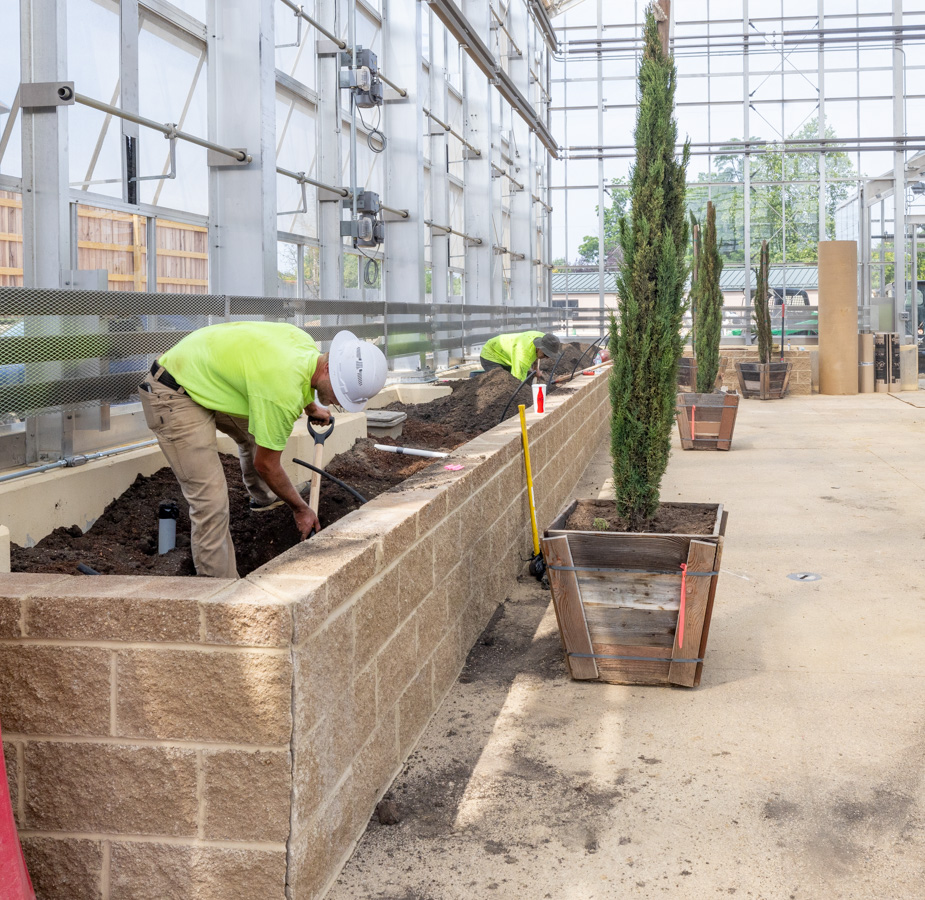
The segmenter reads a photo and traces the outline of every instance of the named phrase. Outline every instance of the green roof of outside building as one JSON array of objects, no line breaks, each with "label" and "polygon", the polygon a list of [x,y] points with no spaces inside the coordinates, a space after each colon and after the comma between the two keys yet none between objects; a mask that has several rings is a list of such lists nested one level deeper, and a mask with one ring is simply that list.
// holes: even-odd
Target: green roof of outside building
[{"label": "green roof of outside building", "polygon": [[[769,274],[769,286],[773,289],[781,289],[786,285],[787,289],[808,290],[818,290],[818,266],[771,266]],[[557,294],[599,294],[600,277],[598,272],[554,272],[552,276],[552,293]],[[723,291],[744,291],[746,271],[743,267],[724,269],[720,274],[720,286]],[[604,293],[616,293],[615,274],[607,272],[604,276]],[[756,272],[750,271],[750,287],[754,288],[756,284]]]}]

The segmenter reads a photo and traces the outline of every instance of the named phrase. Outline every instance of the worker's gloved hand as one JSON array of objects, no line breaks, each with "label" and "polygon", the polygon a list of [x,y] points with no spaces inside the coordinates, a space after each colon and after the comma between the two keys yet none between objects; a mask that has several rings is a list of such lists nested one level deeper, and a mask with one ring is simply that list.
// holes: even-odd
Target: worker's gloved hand
[{"label": "worker's gloved hand", "polygon": [[293,511],[293,515],[302,540],[308,539],[313,532],[320,531],[320,522],[314,510],[307,506],[303,509]]},{"label": "worker's gloved hand", "polygon": [[305,412],[311,421],[327,424],[330,420],[330,412],[328,408],[314,402],[305,407]]}]

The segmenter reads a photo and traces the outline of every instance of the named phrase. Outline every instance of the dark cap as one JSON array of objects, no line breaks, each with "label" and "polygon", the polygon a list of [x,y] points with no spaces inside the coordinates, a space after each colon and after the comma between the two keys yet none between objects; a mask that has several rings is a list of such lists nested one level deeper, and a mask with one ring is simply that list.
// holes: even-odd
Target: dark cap
[{"label": "dark cap", "polygon": [[540,337],[534,339],[534,346],[547,357],[554,357],[560,352],[561,346],[560,340],[554,333],[547,333]]}]

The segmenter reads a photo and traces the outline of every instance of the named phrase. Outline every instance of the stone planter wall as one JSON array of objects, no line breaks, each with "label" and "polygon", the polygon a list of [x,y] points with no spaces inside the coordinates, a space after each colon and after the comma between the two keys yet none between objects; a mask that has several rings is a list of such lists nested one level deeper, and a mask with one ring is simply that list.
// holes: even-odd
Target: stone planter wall
[{"label": "stone planter wall", "polygon": [[[784,354],[784,360],[792,362],[793,364],[787,395],[810,395],[813,391],[812,362],[812,350],[787,350]],[[732,348],[722,347],[720,352],[728,361],[723,384],[729,391],[738,390],[738,383],[735,366],[736,362],[748,361],[755,362],[759,361],[757,348]],[[779,359],[779,354],[773,357],[774,362]]]},{"label": "stone planter wall", "polygon": [[[377,499],[240,581],[143,577],[0,575],[0,715],[13,802],[37,893],[44,900],[163,900],[169,898],[308,900],[321,897],[348,857],[375,807],[456,678],[473,643],[532,552],[519,424],[515,419],[488,432],[406,483],[404,490]],[[576,393],[551,395],[546,416],[528,416],[540,529],[566,502],[609,424],[607,378],[576,378]],[[464,465],[458,472],[444,469],[446,462]]]}]

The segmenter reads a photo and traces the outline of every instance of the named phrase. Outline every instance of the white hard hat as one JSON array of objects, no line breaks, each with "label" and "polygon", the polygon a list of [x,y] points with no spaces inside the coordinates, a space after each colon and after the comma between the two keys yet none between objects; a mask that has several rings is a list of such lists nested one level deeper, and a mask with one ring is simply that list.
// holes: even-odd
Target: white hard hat
[{"label": "white hard hat", "polygon": [[332,387],[338,404],[349,412],[361,411],[371,397],[378,393],[384,386],[387,374],[386,358],[379,348],[368,342],[359,339],[347,330],[336,333],[329,350],[329,368]]}]

